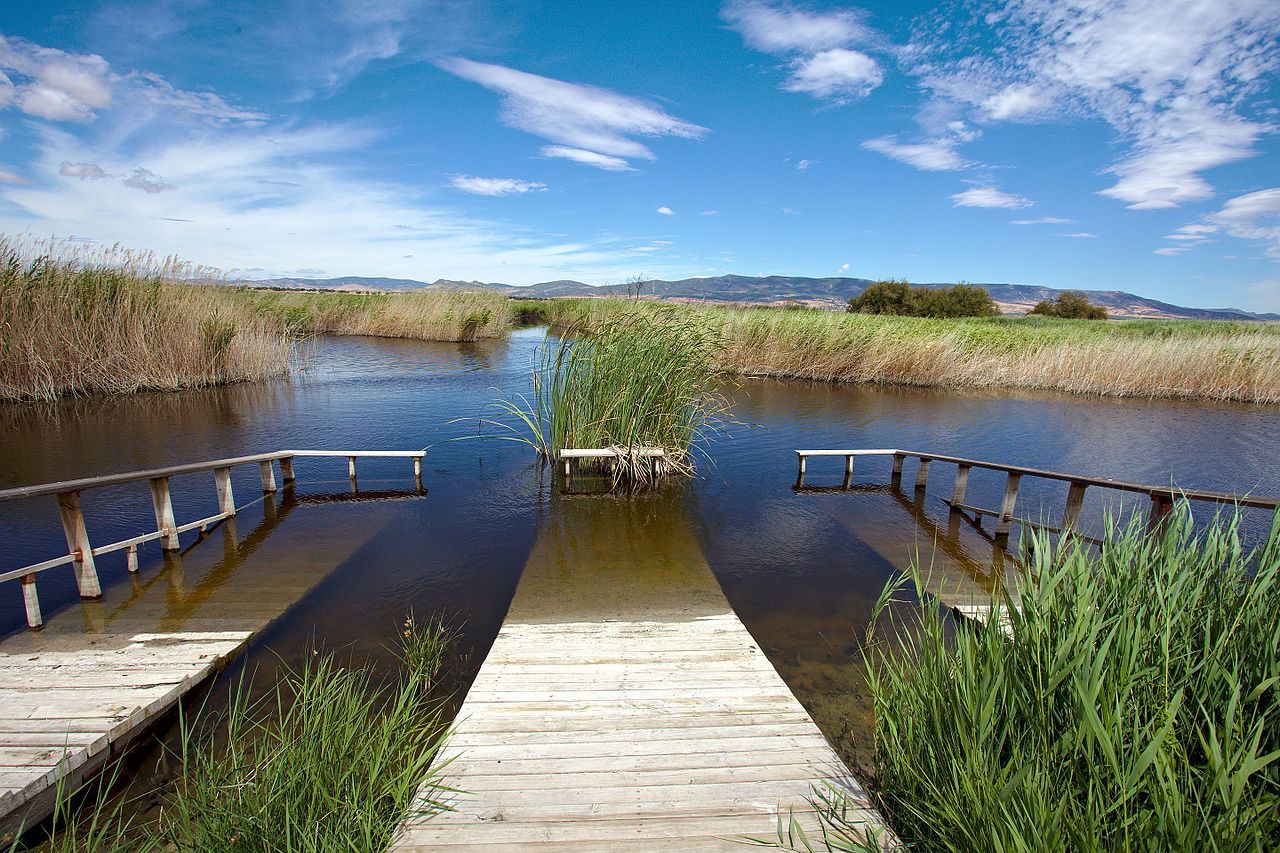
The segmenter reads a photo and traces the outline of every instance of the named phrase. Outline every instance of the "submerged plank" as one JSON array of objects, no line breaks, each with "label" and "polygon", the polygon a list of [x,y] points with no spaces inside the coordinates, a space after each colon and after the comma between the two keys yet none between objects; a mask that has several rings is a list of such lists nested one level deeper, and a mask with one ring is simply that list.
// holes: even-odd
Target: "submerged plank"
[{"label": "submerged plank", "polygon": [[[810,833],[819,831],[809,800],[813,785],[826,781],[843,787],[871,826],[882,827],[865,795],[724,598],[676,502],[659,498],[626,502],[608,500],[563,502],[534,547],[507,617],[463,705],[444,753],[443,784],[457,792],[444,797],[452,811],[419,814],[403,823],[392,850],[565,849],[705,850],[738,849],[744,836],[774,838],[778,817],[794,813]],[[430,781],[420,790],[418,808],[425,809],[437,790]]]}]

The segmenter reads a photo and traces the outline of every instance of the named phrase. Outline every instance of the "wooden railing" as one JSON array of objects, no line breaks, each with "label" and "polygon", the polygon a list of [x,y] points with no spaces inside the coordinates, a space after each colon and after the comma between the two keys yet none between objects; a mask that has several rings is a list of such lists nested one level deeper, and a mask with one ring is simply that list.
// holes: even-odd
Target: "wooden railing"
[{"label": "wooden railing", "polygon": [[[88,599],[99,598],[102,593],[94,558],[124,549],[128,571],[138,572],[137,546],[158,539],[164,551],[180,550],[180,534],[199,528],[201,532],[234,515],[245,506],[236,507],[231,480],[232,467],[257,464],[264,495],[277,490],[274,464],[279,463],[281,478],[287,487],[295,482],[293,459],[300,457],[345,457],[348,461],[348,476],[354,485],[356,478],[356,460],[362,457],[399,457],[412,459],[415,484],[420,488],[424,451],[366,451],[283,450],[273,452],[1,490],[0,501],[55,495],[69,553],[0,574],[0,583],[20,579],[29,628],[38,629],[44,625],[36,585],[36,574],[68,564],[73,564],[80,597]],[[80,495],[83,490],[144,481],[148,481],[156,520],[156,530],[98,547],[91,546],[80,502]],[[171,477],[213,471],[218,510],[214,515],[181,524],[175,521],[169,483]]]},{"label": "wooden railing", "polygon": [[[1098,487],[1146,495],[1151,500],[1150,525],[1157,525],[1172,509],[1177,499],[1277,510],[1280,506],[1280,499],[1201,490],[1183,490],[1170,485],[1159,486],[938,454],[896,449],[847,449],[843,450],[795,450],[798,460],[797,486],[803,486],[809,457],[844,457],[844,486],[848,488],[853,474],[855,458],[861,456],[891,456],[893,460],[892,477],[895,483],[901,480],[904,462],[909,457],[919,460],[915,482],[916,490],[926,489],[932,461],[956,464],[956,474],[951,497],[946,501],[952,509],[973,512],[979,521],[985,515],[996,519],[996,535],[1007,535],[1013,522],[1065,534],[1077,525],[1087,487]],[[1061,524],[1056,527],[1015,519],[1014,513],[1021,480],[1024,476],[1066,482],[1068,487]],[[1003,472],[1006,476],[1003,498],[999,509],[982,508],[964,503],[969,474],[973,467]]]},{"label": "wooden railing", "polygon": [[660,447],[638,446],[636,447],[616,447],[585,449],[560,449],[558,458],[563,461],[565,477],[572,477],[572,460],[607,459],[612,466],[621,460],[630,458],[649,459],[661,474],[666,452]]}]

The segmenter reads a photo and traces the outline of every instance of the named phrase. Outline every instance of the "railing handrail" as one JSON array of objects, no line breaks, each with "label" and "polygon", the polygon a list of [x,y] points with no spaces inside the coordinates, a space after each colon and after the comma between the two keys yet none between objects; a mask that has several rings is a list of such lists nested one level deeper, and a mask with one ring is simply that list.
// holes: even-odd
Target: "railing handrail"
[{"label": "railing handrail", "polygon": [[0,501],[59,494],[87,489],[209,471],[257,462],[266,462],[293,457],[354,457],[389,456],[405,458],[425,456],[426,450],[408,451],[339,451],[317,450],[284,450],[136,471],[0,490]]},{"label": "railing handrail", "polygon": [[795,454],[802,460],[810,456],[892,456],[909,457],[1055,480],[1087,486],[1094,486],[1144,494],[1154,497],[1171,497],[1268,509],[1280,509],[1280,499],[1203,490],[1180,489],[1172,485],[1141,484],[1107,478],[958,457],[943,454],[897,449],[858,449],[824,450],[796,450]]}]

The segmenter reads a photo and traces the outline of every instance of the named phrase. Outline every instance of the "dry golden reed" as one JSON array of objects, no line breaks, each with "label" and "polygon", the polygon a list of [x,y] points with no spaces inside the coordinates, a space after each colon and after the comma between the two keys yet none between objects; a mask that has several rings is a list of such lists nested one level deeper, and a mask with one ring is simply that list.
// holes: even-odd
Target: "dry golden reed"
[{"label": "dry golden reed", "polygon": [[[723,343],[720,368],[741,375],[928,387],[1017,388],[1124,397],[1181,398],[1271,404],[1280,402],[1280,324],[1170,320],[1082,321],[1041,318],[969,318],[950,320],[862,315],[828,311],[690,306],[688,310],[708,324]],[[621,311],[653,310],[647,304],[614,300],[553,301],[547,308],[553,322],[580,321],[588,328]]]},{"label": "dry golden reed", "polygon": [[114,248],[88,248],[49,243],[28,243],[0,234],[0,400],[49,400],[68,395],[193,388],[283,375],[289,371],[292,347],[288,336],[221,297],[213,288],[191,286],[189,282],[208,274],[176,259]]},{"label": "dry golden reed", "polygon": [[236,288],[227,291],[228,297],[240,305],[271,320],[292,334],[324,334],[359,335],[441,341],[471,341],[505,336],[513,323],[512,302],[500,294],[488,291],[432,290],[398,293],[299,293]]}]

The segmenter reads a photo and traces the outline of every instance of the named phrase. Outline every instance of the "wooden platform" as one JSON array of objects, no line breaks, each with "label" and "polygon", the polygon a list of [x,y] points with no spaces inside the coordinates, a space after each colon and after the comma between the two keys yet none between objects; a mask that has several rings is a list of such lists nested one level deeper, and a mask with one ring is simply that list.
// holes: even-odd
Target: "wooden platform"
[{"label": "wooden platform", "polygon": [[460,792],[451,796],[454,811],[416,817],[404,826],[392,850],[483,849],[712,850],[741,848],[743,836],[775,838],[777,817],[795,809],[809,829],[817,831],[807,800],[813,785],[827,779],[847,787],[869,824],[880,825],[862,792],[725,600],[685,520],[678,497],[659,496],[629,502],[607,498],[561,499],[532,553],[503,627],[463,705],[447,751],[446,784]]},{"label": "wooden platform", "polygon": [[83,601],[53,616],[42,631],[17,633],[0,642],[0,848],[7,849],[7,835],[48,815],[60,780],[71,791],[149,726],[365,542],[376,527],[349,506],[307,507],[307,512],[334,513],[336,521],[308,535],[307,547],[271,547],[266,538],[297,505],[287,500],[273,510],[242,538],[234,528],[238,518],[212,532],[212,538],[183,557],[168,556],[164,567],[106,588],[102,601]]}]

